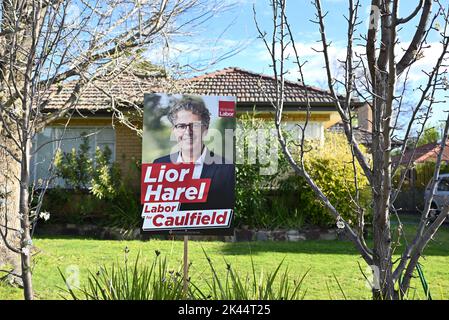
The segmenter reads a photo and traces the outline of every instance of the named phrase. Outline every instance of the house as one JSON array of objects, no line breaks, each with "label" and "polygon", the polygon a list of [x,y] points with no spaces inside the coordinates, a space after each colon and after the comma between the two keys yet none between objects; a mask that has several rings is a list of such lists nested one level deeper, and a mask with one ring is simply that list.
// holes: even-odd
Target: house
[{"label": "house", "polygon": [[[394,164],[406,165],[410,164],[412,167],[418,164],[421,164],[427,162],[436,162],[437,157],[441,149],[441,142],[433,142],[414,148],[406,149],[402,157],[398,155],[392,158]],[[444,150],[442,157],[442,162],[449,162],[449,141],[448,141]]]},{"label": "house", "polygon": [[[434,175],[435,163],[441,149],[440,142],[433,142],[414,148],[407,148],[402,155],[397,155],[392,158],[393,167],[399,166],[396,177],[404,175],[404,181],[401,187],[401,191],[398,196],[395,202],[395,207],[403,211],[416,212],[417,208],[423,208],[425,196],[425,187]],[[442,155],[442,162],[441,173],[447,173],[449,168],[449,140]],[[405,170],[408,165],[408,171]]]},{"label": "house", "polygon": [[[141,161],[141,137],[130,127],[141,128],[141,113],[144,94],[159,92],[185,93],[201,95],[227,95],[236,96],[237,100],[236,110],[238,116],[247,112],[257,111],[256,116],[266,120],[274,119],[274,110],[270,102],[275,96],[275,83],[272,77],[233,67],[220,70],[192,78],[174,81],[157,74],[144,75],[134,74],[125,74],[112,78],[104,79],[86,87],[81,94],[70,118],[61,118],[51,123],[38,135],[34,147],[38,148],[33,160],[32,179],[45,178],[52,161],[53,152],[59,147],[66,152],[81,145],[80,139],[76,139],[82,132],[91,133],[89,140],[92,154],[96,147],[108,146],[112,151],[112,158],[118,164],[125,175],[130,173],[130,163]],[[298,82],[285,81],[285,102],[283,119],[292,130],[297,123],[305,122],[307,111],[306,90],[308,93],[311,110],[308,128],[305,134],[312,139],[324,140],[324,131],[341,120],[331,97],[327,91],[313,87],[308,87]],[[61,87],[53,89],[47,98],[46,111],[54,111],[61,107],[73,90],[73,85],[69,83]],[[131,114],[131,119],[127,126],[118,119],[125,113]],[[65,136],[62,141],[58,142],[61,136]]]},{"label": "house", "polygon": [[[394,156],[392,160],[394,166],[403,166],[401,167],[409,166],[409,169],[406,173],[407,184],[412,188],[424,188],[433,175],[436,160],[441,150],[441,146],[440,142],[433,142],[414,148],[407,148],[403,154]],[[442,155],[442,164],[449,164],[449,141],[448,141]]]}]

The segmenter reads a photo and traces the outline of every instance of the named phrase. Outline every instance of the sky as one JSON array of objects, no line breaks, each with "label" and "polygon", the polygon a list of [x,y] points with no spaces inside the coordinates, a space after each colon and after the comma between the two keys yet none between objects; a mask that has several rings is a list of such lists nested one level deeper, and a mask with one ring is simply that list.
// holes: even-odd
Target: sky
[{"label": "sky", "polygon": [[[258,34],[254,20],[253,6],[255,5],[257,20],[262,29],[269,33],[272,26],[270,0],[222,0],[235,5],[231,9],[218,13],[198,29],[194,36],[173,42],[171,52],[181,64],[190,64],[195,65],[212,61],[219,60],[216,64],[197,73],[202,73],[214,71],[227,67],[237,67],[259,73],[271,75],[270,58],[262,40],[258,38]],[[309,0],[287,0],[287,13],[295,38],[296,45],[299,52],[301,63],[306,62],[303,69],[305,76],[305,83],[326,89],[327,85],[322,54],[315,52],[313,48],[320,49],[318,26],[310,21],[315,16],[315,9]],[[328,11],[326,18],[326,32],[328,40],[333,42],[330,48],[331,62],[334,74],[337,78],[341,75],[338,60],[344,58],[346,51],[346,44],[347,24],[344,16],[347,12],[348,0],[322,0],[323,11]],[[426,80],[423,70],[429,71],[442,48],[435,33],[429,40],[429,48],[425,50],[423,57],[409,73],[409,86],[406,92],[411,104],[418,99],[418,90],[414,90]],[[366,50],[360,45],[364,42],[359,36],[366,35],[371,11],[370,0],[360,0],[361,5],[359,13],[361,23],[354,35],[360,39],[355,51],[362,52]],[[398,59],[411,40],[418,21],[417,17],[399,31],[399,39],[401,43],[397,53]],[[400,1],[401,6],[398,13],[402,17],[409,15],[419,1],[415,0]],[[442,106],[435,109],[432,119],[432,124],[438,124],[439,120],[446,116]],[[299,74],[296,67],[290,64],[288,78],[293,81],[298,80]],[[226,59],[220,60],[220,57],[227,56],[232,50],[237,50]]]}]

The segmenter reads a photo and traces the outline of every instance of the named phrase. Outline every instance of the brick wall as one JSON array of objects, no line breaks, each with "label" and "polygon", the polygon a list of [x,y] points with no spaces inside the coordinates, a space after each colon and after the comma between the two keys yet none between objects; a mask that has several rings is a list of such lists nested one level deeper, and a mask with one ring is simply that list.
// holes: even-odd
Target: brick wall
[{"label": "brick wall", "polygon": [[142,146],[142,140],[140,136],[133,130],[124,125],[118,124],[115,125],[116,135],[116,160],[119,165],[124,176],[137,175],[137,184],[140,184],[140,173],[135,170],[136,166],[134,164],[141,164]]},{"label": "brick wall", "polygon": [[359,128],[365,130],[369,132],[372,132],[372,113],[370,105],[366,102],[363,106],[358,108],[357,110],[357,114],[358,124]]}]

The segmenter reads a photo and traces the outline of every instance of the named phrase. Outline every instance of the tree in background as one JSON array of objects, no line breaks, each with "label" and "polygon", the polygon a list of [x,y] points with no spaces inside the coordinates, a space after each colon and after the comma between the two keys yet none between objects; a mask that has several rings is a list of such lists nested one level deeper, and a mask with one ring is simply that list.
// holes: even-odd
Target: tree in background
[{"label": "tree in background", "polygon": [[440,128],[433,126],[428,126],[424,128],[424,132],[423,133],[416,144],[417,147],[419,147],[426,144],[438,142],[441,138],[441,128]]},{"label": "tree in background", "polygon": [[[351,198],[358,221],[352,226],[316,182],[305,163],[306,155],[309,151],[305,139],[297,146],[287,145],[282,125],[286,74],[292,60],[303,84],[307,84],[300,52],[295,42],[295,36],[298,32],[289,17],[286,0],[271,0],[272,18],[272,28],[269,32],[263,31],[255,18],[259,33],[271,58],[271,65],[275,80],[275,96],[272,101],[275,112],[277,135],[284,153],[296,174],[304,178],[312,189],[315,195],[332,214],[338,227],[344,230],[365,261],[373,270],[376,281],[372,287],[373,299],[401,299],[407,295],[413,275],[423,251],[448,215],[449,205],[444,208],[438,217],[432,222],[429,212],[441,164],[441,157],[446,146],[443,142],[437,159],[430,189],[432,194],[426,201],[417,230],[411,241],[406,240],[394,202],[404,181],[407,170],[399,177],[398,189],[392,187],[392,180],[399,166],[392,164],[392,141],[400,135],[402,144],[399,164],[412,138],[412,129],[418,127],[418,139],[410,144],[415,148],[435,107],[443,103],[447,84],[446,78],[449,40],[449,9],[447,1],[431,0],[417,0],[415,9],[402,18],[399,14],[399,0],[370,0],[371,10],[368,28],[358,37],[360,27],[364,25],[360,15],[361,2],[357,0],[348,0],[346,43],[345,57],[340,62],[344,71],[341,76],[336,76],[331,67],[330,47],[332,43],[327,36],[326,18],[329,13],[324,9],[320,0],[311,1],[316,13],[313,21],[318,27],[320,48],[316,50],[323,58],[329,92],[342,120],[347,143],[352,154],[353,183],[356,191]],[[439,39],[438,45],[433,44],[438,53],[430,68],[422,71],[422,84],[416,90],[419,94],[410,112],[403,112],[404,91],[409,82],[409,75],[411,68],[421,68],[416,62],[423,58],[432,36]],[[352,121],[354,114],[354,96],[370,105],[372,116],[372,143],[369,158],[364,154],[354,136]],[[361,201],[358,175],[360,171],[367,179],[371,192],[373,246],[368,245],[364,239],[365,215]],[[392,256],[395,251],[392,227],[390,223],[391,215],[397,215],[399,222],[396,232],[406,244],[398,260]],[[449,126],[449,116],[445,123],[442,141],[447,141]],[[302,128],[304,133],[310,114],[310,103],[303,110],[308,116]],[[406,121],[403,129],[399,133],[398,114]],[[411,30],[412,36],[406,39],[400,31],[405,28]],[[306,101],[310,101],[310,90],[306,87]],[[292,156],[296,151],[300,154],[299,159]],[[337,87],[341,88],[342,92],[337,92]],[[411,159],[406,167],[411,167]]]}]

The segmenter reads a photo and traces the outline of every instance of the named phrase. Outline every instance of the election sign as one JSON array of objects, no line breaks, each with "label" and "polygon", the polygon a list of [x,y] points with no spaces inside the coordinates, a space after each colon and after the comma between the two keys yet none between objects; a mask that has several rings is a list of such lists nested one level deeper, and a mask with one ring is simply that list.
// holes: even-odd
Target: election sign
[{"label": "election sign", "polygon": [[156,94],[146,94],[144,108],[144,125],[142,145],[141,201],[142,205],[143,231],[152,233],[193,235],[198,234],[232,234],[232,220],[235,202],[234,130],[235,126],[235,97]]}]

